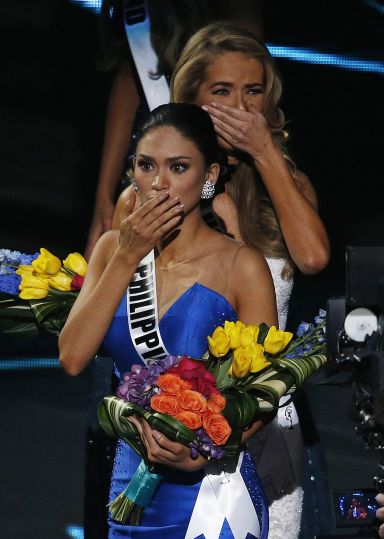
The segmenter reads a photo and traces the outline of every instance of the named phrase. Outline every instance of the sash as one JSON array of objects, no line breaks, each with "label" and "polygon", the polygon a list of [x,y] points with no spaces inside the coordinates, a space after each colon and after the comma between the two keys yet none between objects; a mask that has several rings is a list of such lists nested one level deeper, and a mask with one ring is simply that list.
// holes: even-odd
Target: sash
[{"label": "sash", "polygon": [[291,395],[286,395],[280,398],[279,407],[277,416],[279,425],[284,428],[288,428],[289,430],[293,430],[295,425],[299,424],[299,421],[296,409],[292,401],[288,403],[291,399]]},{"label": "sash", "polygon": [[150,73],[155,73],[157,70],[157,56],[152,47],[150,36],[150,23],[146,0],[123,0],[124,24],[129,45],[147,102],[150,111],[158,106],[169,102],[170,98],[170,91],[164,74],[158,78],[151,78]]},{"label": "sash", "polygon": [[150,360],[164,358],[168,353],[163,342],[159,331],[157,301],[155,269],[154,249],[150,253],[143,258],[136,270],[127,291],[127,310],[128,326],[132,339],[133,344],[137,353],[146,365]]},{"label": "sash", "polygon": [[186,534],[184,539],[194,539],[203,535],[207,539],[219,539],[221,530],[226,518],[235,539],[246,539],[248,533],[260,538],[260,524],[252,501],[240,471],[244,453],[241,452],[235,473],[223,472],[219,475],[206,475],[201,484]]}]

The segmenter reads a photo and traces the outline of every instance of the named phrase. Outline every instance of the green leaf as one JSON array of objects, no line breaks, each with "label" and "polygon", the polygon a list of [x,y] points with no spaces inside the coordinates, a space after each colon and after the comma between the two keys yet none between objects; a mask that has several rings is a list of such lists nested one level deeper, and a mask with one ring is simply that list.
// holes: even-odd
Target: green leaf
[{"label": "green leaf", "polygon": [[267,335],[269,330],[269,326],[263,322],[259,326],[259,333],[257,341],[259,344],[263,344],[265,339]]},{"label": "green leaf", "polygon": [[225,387],[227,387],[236,384],[236,379],[232,378],[228,373],[228,371],[232,363],[233,359],[232,350],[226,357],[226,359],[220,358],[220,359],[210,356],[209,362],[207,365],[207,369],[215,376],[217,388],[220,390]]}]

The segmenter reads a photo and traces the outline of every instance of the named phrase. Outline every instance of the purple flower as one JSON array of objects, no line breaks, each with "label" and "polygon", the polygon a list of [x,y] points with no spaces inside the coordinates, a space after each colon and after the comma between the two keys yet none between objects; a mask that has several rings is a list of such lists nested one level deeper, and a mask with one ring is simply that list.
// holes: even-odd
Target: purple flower
[{"label": "purple flower", "polygon": [[305,322],[302,321],[296,331],[296,334],[298,338],[302,337],[311,327],[311,325],[309,323]]},{"label": "purple flower", "polygon": [[146,408],[150,409],[150,401],[153,396],[158,393],[159,389],[156,383],[159,376],[167,370],[177,364],[180,359],[178,356],[168,356],[159,360],[154,360],[146,365],[135,364],[131,366],[131,371],[123,374],[123,381],[117,390],[117,396],[128,402],[134,403]]},{"label": "purple flower", "polygon": [[290,353],[284,354],[285,359],[286,358],[294,358],[301,357],[305,352],[303,346],[299,345],[297,345]]},{"label": "purple flower", "polygon": [[195,431],[197,438],[195,442],[190,442],[190,450],[191,458],[195,460],[200,454],[206,457],[210,457],[213,459],[221,459],[225,454],[225,450],[223,446],[218,446],[214,444],[204,429],[200,428]]},{"label": "purple flower", "polygon": [[32,262],[40,253],[37,253],[30,255],[16,251],[12,251],[8,249],[0,249],[0,292],[4,292],[11,295],[19,295],[19,285],[21,281],[21,277],[15,274],[15,272],[19,265],[30,265]]},{"label": "purple flower", "polygon": [[8,294],[17,296],[19,293],[19,285],[21,281],[21,277],[13,273],[6,274],[0,275],[0,291]]}]

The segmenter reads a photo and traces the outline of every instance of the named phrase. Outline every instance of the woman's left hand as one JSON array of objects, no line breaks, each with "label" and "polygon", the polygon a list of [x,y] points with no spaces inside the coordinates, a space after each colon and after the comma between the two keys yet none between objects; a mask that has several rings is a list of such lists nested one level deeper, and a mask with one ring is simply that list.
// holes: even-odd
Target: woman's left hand
[{"label": "woman's left hand", "polygon": [[246,103],[246,110],[241,110],[237,108],[224,105],[220,103],[211,103],[211,105],[204,105],[202,108],[208,112],[214,124],[215,130],[218,135],[230,149],[240,150],[247,153],[255,160],[263,154],[273,142],[267,122],[263,115],[257,110],[254,104],[250,103]]},{"label": "woman's left hand", "polygon": [[198,470],[206,466],[207,460],[200,456],[195,460],[190,457],[190,449],[180,443],[172,441],[159,431],[153,430],[145,420],[140,421],[135,417],[131,416],[129,419],[136,427],[146,448],[149,460],[154,463],[157,463],[190,472]]}]

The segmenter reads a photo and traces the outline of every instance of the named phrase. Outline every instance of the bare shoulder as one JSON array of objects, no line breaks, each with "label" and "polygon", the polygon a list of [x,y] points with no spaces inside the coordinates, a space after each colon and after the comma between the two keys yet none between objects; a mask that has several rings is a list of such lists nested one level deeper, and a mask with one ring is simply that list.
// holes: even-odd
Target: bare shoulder
[{"label": "bare shoulder", "polygon": [[215,212],[216,213],[220,215],[220,211],[225,211],[229,207],[234,204],[226,192],[219,194],[215,196],[212,202],[212,207]]},{"label": "bare shoulder", "polygon": [[265,279],[268,281],[271,277],[269,267],[264,257],[261,253],[254,249],[244,245],[242,245],[237,254],[234,269],[239,277]]},{"label": "bare shoulder", "polygon": [[132,184],[122,191],[118,198],[115,209],[112,221],[112,229],[120,229],[120,223],[122,218],[125,213],[125,207],[129,200],[132,195],[133,189]]},{"label": "bare shoulder", "polygon": [[304,172],[297,170],[295,174],[295,179],[300,189],[309,202],[311,202],[314,207],[317,208],[317,198],[315,190],[308,176]]},{"label": "bare shoulder", "polygon": [[269,267],[263,255],[258,251],[243,244],[244,243],[224,235],[215,231],[211,231],[215,234],[215,250],[226,258],[232,255],[234,260],[232,266],[237,275],[237,278],[254,277],[269,279],[270,275]]},{"label": "bare shoulder", "polygon": [[233,292],[239,318],[245,323],[257,324],[264,322],[270,325],[276,325],[277,319],[275,291],[271,274],[267,263],[263,255],[255,250],[246,246],[242,246],[239,250],[235,260],[231,274],[231,288]]}]

